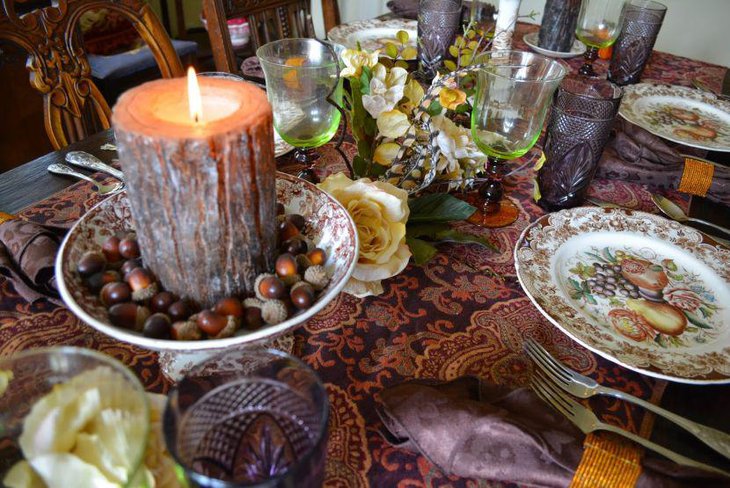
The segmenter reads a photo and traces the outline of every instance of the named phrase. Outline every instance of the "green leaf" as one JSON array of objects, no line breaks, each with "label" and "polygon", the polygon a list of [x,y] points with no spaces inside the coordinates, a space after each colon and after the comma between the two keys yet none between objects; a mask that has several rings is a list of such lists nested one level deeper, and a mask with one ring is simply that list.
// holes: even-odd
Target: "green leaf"
[{"label": "green leaf", "polygon": [[443,108],[439,101],[438,100],[434,100],[429,107],[427,111],[427,113],[431,116],[435,116],[441,113],[441,112]]},{"label": "green leaf", "polygon": [[409,223],[416,223],[425,222],[432,223],[465,220],[475,212],[476,208],[461,200],[446,193],[434,193],[411,199],[408,201],[410,212]]},{"label": "green leaf", "polygon": [[570,283],[576,291],[578,291],[582,293],[583,291],[582,287],[578,281],[572,278],[570,278],[569,281]]},{"label": "green leaf", "polygon": [[464,233],[452,228],[447,223],[429,223],[425,224],[408,224],[406,235],[413,238],[419,238],[437,243],[453,242],[477,244],[496,252],[500,252],[498,248],[488,240],[479,236]]},{"label": "green leaf", "polygon": [[406,242],[412,253],[415,264],[422,265],[426,263],[436,255],[437,251],[435,246],[423,240],[406,236]]},{"label": "green leaf", "polygon": [[700,317],[693,313],[685,310],[683,312],[689,321],[696,326],[703,329],[713,329],[713,327],[702,320]]},{"label": "green leaf", "polygon": [[456,63],[455,63],[451,60],[445,60],[444,62],[444,66],[450,71],[456,71],[457,68]]},{"label": "green leaf", "polygon": [[367,169],[368,165],[368,161],[359,155],[359,154],[354,157],[353,162],[353,170],[358,177],[365,176]]},{"label": "green leaf", "polygon": [[470,108],[469,104],[465,103],[458,106],[457,107],[454,111],[458,114],[462,114],[467,113],[470,109]]},{"label": "green leaf", "polygon": [[668,270],[672,271],[676,271],[679,269],[678,268],[674,261],[670,259],[666,259],[668,260],[665,260],[664,264]]},{"label": "green leaf", "polygon": [[597,303],[596,299],[594,298],[592,294],[588,293],[586,294],[584,294],[584,296],[587,302],[593,305],[596,305]]},{"label": "green leaf", "polygon": [[395,62],[395,67],[399,67],[404,69],[408,69],[408,64],[406,61],[402,60],[399,60]]},{"label": "green leaf", "polygon": [[405,45],[409,40],[409,36],[408,32],[403,30],[399,30],[396,34],[396,38],[398,39],[401,44]]},{"label": "green leaf", "polygon": [[363,67],[362,72],[360,78],[360,84],[361,92],[364,96],[369,94],[370,86],[371,73],[368,67]]},{"label": "green leaf", "polygon": [[680,274],[676,274],[671,272],[667,272],[667,275],[671,278],[676,281],[684,281],[684,276]]},{"label": "green leaf", "polygon": [[385,50],[385,54],[391,58],[396,58],[398,55],[398,49],[396,45],[392,43],[387,43]]},{"label": "green leaf", "polygon": [[452,57],[457,58],[459,55],[459,50],[456,46],[452,45],[449,48],[449,53]]}]

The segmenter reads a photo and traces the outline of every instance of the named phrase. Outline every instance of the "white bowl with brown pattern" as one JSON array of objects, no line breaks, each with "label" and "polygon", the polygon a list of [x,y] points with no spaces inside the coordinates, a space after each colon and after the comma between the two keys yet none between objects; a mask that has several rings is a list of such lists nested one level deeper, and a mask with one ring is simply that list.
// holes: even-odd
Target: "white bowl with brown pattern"
[{"label": "white bowl with brown pattern", "polygon": [[187,352],[219,350],[226,347],[267,342],[294,330],[320,311],[338,295],[349,279],[357,262],[358,250],[358,238],[354,223],[342,205],[329,195],[312,184],[290,175],[277,173],[277,201],[284,205],[288,214],[296,213],[305,217],[307,224],[304,233],[316,246],[324,249],[329,257],[324,265],[331,280],[311,308],[277,325],[268,325],[254,331],[240,330],[230,338],[192,341],[182,341],[148,338],[138,332],[114,326],[109,320],[107,310],[96,295],[83,284],[76,270],[76,264],[86,251],[99,251],[103,242],[111,235],[131,231],[134,227],[127,197],[125,192],[111,196],[94,207],[79,220],[69,232],[62,245],[56,261],[56,274],[60,293],[64,301],[74,314],[94,328],[118,340],[156,351]]}]

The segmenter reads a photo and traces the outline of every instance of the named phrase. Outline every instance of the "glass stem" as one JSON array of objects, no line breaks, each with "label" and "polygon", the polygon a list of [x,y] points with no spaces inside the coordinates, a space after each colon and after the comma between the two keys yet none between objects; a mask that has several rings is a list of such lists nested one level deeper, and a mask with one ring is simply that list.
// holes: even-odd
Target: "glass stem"
[{"label": "glass stem", "polygon": [[304,166],[298,175],[298,177],[315,184],[320,182],[313,168],[315,162],[320,156],[314,148],[296,148],[294,158],[296,161]]},{"label": "glass stem", "polygon": [[585,76],[590,77],[597,76],[593,68],[593,62],[597,59],[598,55],[598,48],[594,46],[589,46],[584,55],[584,63],[579,70],[579,74]]},{"label": "glass stem", "polygon": [[502,199],[504,191],[501,180],[503,175],[503,159],[488,156],[485,171],[488,180],[482,184],[478,191],[479,195],[484,201],[484,206],[482,210],[484,214],[489,214],[498,212],[500,208],[500,202]]}]

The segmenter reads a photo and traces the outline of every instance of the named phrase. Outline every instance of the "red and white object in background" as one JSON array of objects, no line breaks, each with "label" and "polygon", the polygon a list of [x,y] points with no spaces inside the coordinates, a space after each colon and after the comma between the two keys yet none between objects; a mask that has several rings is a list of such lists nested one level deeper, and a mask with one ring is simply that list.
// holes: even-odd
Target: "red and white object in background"
[{"label": "red and white object in background", "polygon": [[[245,17],[230,19],[227,22],[231,40],[233,46],[237,48],[245,46],[250,41],[250,32],[249,25]],[[207,30],[207,21],[201,13],[201,21],[205,29]]]}]

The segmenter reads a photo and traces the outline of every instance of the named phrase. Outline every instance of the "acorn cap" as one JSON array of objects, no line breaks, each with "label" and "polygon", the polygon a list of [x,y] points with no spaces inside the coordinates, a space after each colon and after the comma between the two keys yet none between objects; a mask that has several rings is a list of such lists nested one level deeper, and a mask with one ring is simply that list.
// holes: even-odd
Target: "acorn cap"
[{"label": "acorn cap", "polygon": [[230,337],[234,335],[236,331],[240,328],[241,324],[241,319],[236,317],[232,315],[227,315],[227,323],[225,327],[216,335],[211,337],[214,339],[220,339]]},{"label": "acorn cap", "polygon": [[302,278],[300,274],[295,274],[288,276],[284,277],[280,277],[280,278],[284,283],[287,286],[293,286],[297,283],[302,281]]},{"label": "acorn cap", "polygon": [[193,318],[187,319],[189,320],[176,322],[172,326],[172,332],[176,340],[200,340],[203,336],[202,332]]},{"label": "acorn cap", "polygon": [[305,272],[304,276],[304,280],[312,285],[315,290],[320,291],[326,287],[330,280],[328,276],[324,267],[320,265],[315,265],[308,268]]},{"label": "acorn cap", "polygon": [[261,300],[257,298],[249,297],[251,298],[246,298],[243,302],[244,307],[247,308],[262,308],[264,302]]},{"label": "acorn cap", "polygon": [[308,268],[313,264],[306,254],[300,254],[296,256],[296,258],[297,264],[300,269],[300,270],[304,271]]},{"label": "acorn cap", "polygon": [[139,289],[132,292],[132,300],[136,302],[144,302],[154,297],[159,291],[158,283],[154,282],[145,288]]},{"label": "acorn cap", "polygon": [[285,321],[288,317],[288,312],[286,304],[280,300],[269,300],[264,302],[262,309],[262,317],[265,322],[270,325],[274,325]]}]

